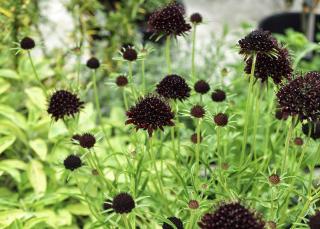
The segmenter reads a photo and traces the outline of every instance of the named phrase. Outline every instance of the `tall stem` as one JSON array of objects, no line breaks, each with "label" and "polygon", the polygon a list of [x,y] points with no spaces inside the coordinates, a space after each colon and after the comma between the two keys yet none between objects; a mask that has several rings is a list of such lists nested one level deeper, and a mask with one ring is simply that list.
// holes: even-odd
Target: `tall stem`
[{"label": "tall stem", "polygon": [[191,65],[192,69],[191,73],[192,77],[192,82],[195,83],[196,81],[195,59],[196,43],[196,28],[197,28],[196,24],[194,24],[194,28],[192,34],[192,67]]},{"label": "tall stem", "polygon": [[289,128],[288,132],[287,133],[287,137],[286,139],[284,152],[282,161],[283,163],[281,167],[281,173],[283,174],[287,169],[287,161],[289,146],[293,131],[294,124],[295,120],[296,119],[292,118]]},{"label": "tall stem", "polygon": [[126,94],[125,89],[122,89],[123,98],[126,111],[128,110],[128,105],[127,98]]},{"label": "tall stem", "polygon": [[171,74],[172,73],[171,64],[171,54],[170,50],[171,48],[171,37],[168,35],[166,38],[166,61],[168,70],[168,74]]},{"label": "tall stem", "polygon": [[196,150],[195,161],[196,165],[195,163],[195,184],[197,183],[196,181],[198,180],[199,172],[200,168],[199,170],[200,156],[200,145],[201,137],[200,133],[201,123],[201,119],[198,119],[197,122],[196,132],[197,138]]},{"label": "tall stem", "polygon": [[142,77],[142,81],[143,95],[146,91],[146,87],[145,74],[145,62],[144,58],[141,62],[141,69]]},{"label": "tall stem", "polygon": [[44,93],[47,96],[48,95],[45,87],[42,83],[36,70],[34,64],[29,50],[26,52],[28,53],[28,57],[32,67],[32,69],[38,83],[42,89]]},{"label": "tall stem", "polygon": [[103,132],[104,136],[109,147],[112,152],[113,150],[113,148],[107,135],[106,129],[105,128],[102,122],[102,115],[100,105],[98,93],[96,79],[96,72],[94,69],[93,74],[93,82],[94,94],[96,107],[99,119],[99,122]]},{"label": "tall stem", "polygon": [[244,130],[241,155],[240,161],[240,164],[242,164],[244,160],[245,156],[246,147],[248,134],[248,127],[250,114],[251,104],[252,91],[254,82],[254,76],[257,54],[254,53],[253,56],[253,60],[251,68],[251,72],[249,77],[249,86],[247,94],[246,108],[245,119]]},{"label": "tall stem", "polygon": [[136,93],[134,87],[133,77],[132,68],[132,62],[130,61],[129,60],[128,65],[129,77],[129,81],[131,89],[131,93],[132,93],[134,99],[137,99]]}]

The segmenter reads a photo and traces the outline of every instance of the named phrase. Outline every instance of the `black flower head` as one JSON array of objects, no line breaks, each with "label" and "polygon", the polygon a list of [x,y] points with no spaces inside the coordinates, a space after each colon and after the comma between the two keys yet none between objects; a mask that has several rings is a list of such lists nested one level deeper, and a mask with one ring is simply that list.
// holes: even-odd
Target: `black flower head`
[{"label": "black flower head", "polygon": [[112,205],[112,207],[115,212],[121,214],[130,213],[135,207],[135,202],[131,195],[127,193],[121,193],[117,195],[113,198]]},{"label": "black flower head", "polygon": [[291,81],[286,85],[282,86],[277,93],[277,97],[279,105],[283,112],[285,112],[292,116],[298,116],[300,120],[318,121],[320,118],[320,74],[316,72],[310,72],[305,75],[297,78]]},{"label": "black flower head", "polygon": [[203,118],[205,114],[205,112],[204,108],[200,105],[196,105],[192,107],[190,111],[190,113],[193,117],[198,118]]},{"label": "black flower head", "polygon": [[24,37],[20,42],[20,47],[25,50],[29,50],[34,48],[35,47],[35,43],[33,39],[29,37]]},{"label": "black flower head", "polygon": [[251,211],[239,203],[229,203],[227,204],[223,204],[217,209],[212,213],[208,213],[203,216],[200,222],[198,222],[199,227],[203,229],[223,229],[221,228],[227,229],[231,228],[244,229],[264,229],[265,224],[259,216],[255,213]]},{"label": "black flower head", "polygon": [[182,6],[176,3],[172,3],[156,11],[149,17],[148,24],[150,30],[154,33],[159,34],[176,36],[185,35],[191,28],[190,24],[186,23],[184,16],[184,10]]},{"label": "black flower head", "polygon": [[128,84],[128,80],[127,77],[120,75],[122,76],[118,76],[116,79],[116,83],[118,87],[123,87],[127,85]]},{"label": "black flower head", "polygon": [[169,224],[165,222],[163,223],[162,228],[165,229],[182,229],[184,228],[182,220],[178,218],[173,216],[173,217],[166,218],[174,225],[175,225],[175,228],[173,227]]},{"label": "black flower head", "polygon": [[209,84],[205,81],[204,80],[200,80],[196,82],[194,86],[194,90],[198,93],[202,94],[206,94],[210,89],[210,88]]},{"label": "black flower head", "polygon": [[81,147],[89,149],[91,148],[95,145],[96,141],[95,137],[91,134],[89,133],[85,133],[81,135],[79,139],[79,143]]},{"label": "black flower head", "polygon": [[125,48],[122,48],[122,56],[125,60],[129,61],[133,61],[137,60],[138,56],[137,51],[133,48],[129,46]]},{"label": "black flower head", "polygon": [[[197,140],[198,142],[197,137],[197,133],[193,133],[195,134],[192,134],[190,139],[192,143],[197,144]],[[200,137],[199,141],[200,139],[199,143],[203,142],[202,141],[202,138],[201,133],[199,137]]]},{"label": "black flower head", "polygon": [[320,211],[319,211],[317,212],[316,213],[316,214],[310,217],[309,221],[308,225],[309,224],[310,229],[319,229],[320,227]]},{"label": "black flower head", "polygon": [[64,160],[64,164],[65,168],[72,171],[82,166],[82,162],[79,156],[74,155],[70,155]]},{"label": "black flower head", "polygon": [[50,98],[49,101],[49,105],[47,111],[52,117],[54,120],[63,119],[67,116],[72,116],[72,118],[75,114],[79,113],[81,108],[83,108],[84,102],[80,100],[77,96],[77,95],[65,90],[59,90],[55,92],[54,92]]},{"label": "black flower head", "polygon": [[153,132],[158,128],[162,130],[164,126],[174,126],[173,120],[174,114],[171,109],[169,105],[165,100],[158,96],[153,95],[149,95],[144,98],[140,98],[137,104],[129,109],[126,113],[128,118],[125,124],[133,124],[137,130],[140,129],[147,130],[150,137]]},{"label": "black flower head", "polygon": [[302,129],[303,133],[307,136],[309,136],[313,139],[315,140],[320,138],[320,121],[316,122],[310,122],[302,125]]},{"label": "black flower head", "polygon": [[190,21],[195,24],[203,23],[202,22],[202,17],[200,13],[193,13],[190,17]]},{"label": "black flower head", "polygon": [[100,67],[100,62],[97,58],[93,57],[92,57],[87,61],[86,66],[91,69],[96,69]]},{"label": "black flower head", "polygon": [[190,90],[190,88],[184,79],[180,76],[173,74],[174,75],[169,75],[164,77],[157,86],[156,92],[165,98],[174,100],[178,99],[181,101],[187,99],[190,95],[191,88]]},{"label": "black flower head", "polygon": [[253,53],[268,53],[272,51],[277,45],[277,43],[275,39],[271,34],[269,31],[258,30],[254,30],[238,42],[238,43],[240,47],[240,54],[249,55]]},{"label": "black flower head", "polygon": [[223,90],[217,89],[212,93],[211,97],[214,102],[223,102],[226,98],[226,94]]},{"label": "black flower head", "polygon": [[[254,74],[255,78],[259,79],[263,82],[267,81],[268,77],[272,77],[274,84],[279,84],[286,79],[290,79],[293,71],[289,54],[287,48],[280,47],[276,49],[275,55],[270,55],[266,53],[258,53],[257,56]],[[245,72],[250,75],[253,62],[253,58],[251,55],[246,61]]]},{"label": "black flower head", "polygon": [[228,121],[228,116],[226,114],[222,113],[219,113],[214,116],[214,121],[217,126],[219,126],[223,127],[227,125]]}]

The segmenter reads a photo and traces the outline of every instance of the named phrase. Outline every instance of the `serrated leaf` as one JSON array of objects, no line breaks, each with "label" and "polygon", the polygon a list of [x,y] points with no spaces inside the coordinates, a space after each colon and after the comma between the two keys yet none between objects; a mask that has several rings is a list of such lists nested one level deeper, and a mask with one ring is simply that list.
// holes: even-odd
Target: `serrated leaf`
[{"label": "serrated leaf", "polygon": [[27,172],[28,177],[32,187],[33,187],[34,191],[38,194],[44,193],[46,191],[47,183],[45,172],[44,172],[42,163],[36,160],[31,160],[28,167]]},{"label": "serrated leaf", "polygon": [[16,138],[15,136],[3,136],[5,137],[1,137],[0,140],[0,154],[6,150],[8,148],[15,142]]},{"label": "serrated leaf", "polygon": [[45,141],[41,139],[36,139],[34,140],[33,140],[29,142],[30,146],[35,152],[38,155],[40,159],[44,161],[46,159],[47,153],[47,146]]}]

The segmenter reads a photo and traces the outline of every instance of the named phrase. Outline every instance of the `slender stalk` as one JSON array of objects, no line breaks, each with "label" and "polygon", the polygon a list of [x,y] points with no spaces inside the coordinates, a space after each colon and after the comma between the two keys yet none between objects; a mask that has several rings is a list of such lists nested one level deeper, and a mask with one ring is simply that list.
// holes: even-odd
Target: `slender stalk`
[{"label": "slender stalk", "polygon": [[93,74],[93,82],[94,94],[96,107],[99,119],[99,122],[103,132],[105,138],[109,148],[110,148],[111,151],[113,151],[113,148],[107,135],[106,129],[105,128],[102,122],[102,115],[100,105],[98,93],[96,79],[96,72],[94,69]]},{"label": "slender stalk", "polygon": [[127,216],[128,215],[124,214],[122,216],[123,222],[124,220],[125,229],[131,229],[129,225],[128,218],[127,220]]},{"label": "slender stalk", "polygon": [[122,89],[123,98],[126,111],[128,110],[128,105],[127,98],[126,94],[125,89]]},{"label": "slender stalk", "polygon": [[291,123],[289,125],[289,129],[287,133],[287,137],[286,139],[284,152],[283,157],[282,159],[283,163],[281,167],[281,172],[283,175],[283,172],[287,170],[287,161],[289,146],[293,131],[294,123],[294,117],[291,121]]},{"label": "slender stalk", "polygon": [[252,92],[254,81],[254,76],[257,54],[253,54],[253,62],[251,68],[251,72],[249,76],[249,86],[247,94],[246,108],[245,119],[244,132],[243,136],[242,149],[241,153],[240,164],[242,164],[244,160],[247,141],[248,135],[248,127],[251,108]]},{"label": "slender stalk", "polygon": [[196,159],[195,162],[196,163],[195,166],[195,184],[198,179],[199,173],[200,154],[200,145],[201,137],[200,133],[201,123],[201,119],[198,119],[197,122],[196,132],[197,136],[196,153],[195,158]]},{"label": "slender stalk", "polygon": [[258,126],[260,111],[260,106],[262,98],[262,95],[259,95],[259,89],[258,87],[254,96],[255,103],[254,104],[256,110],[254,112],[254,117],[253,134],[253,139],[252,152],[254,156],[254,160],[258,159],[257,158],[256,147],[256,139]]},{"label": "slender stalk", "polygon": [[142,59],[141,64],[142,81],[143,95],[146,91],[146,87],[145,74],[145,61],[146,60]]},{"label": "slender stalk", "polygon": [[76,87],[77,91],[80,91],[80,79],[81,63],[81,50],[80,47],[78,51],[80,52],[77,54],[77,77],[76,81],[77,81]]},{"label": "slender stalk", "polygon": [[191,65],[192,69],[191,73],[192,77],[192,82],[195,83],[196,81],[196,74],[195,63],[195,59],[196,43],[196,30],[197,26],[198,25],[194,24],[194,28],[192,34],[192,61]]},{"label": "slender stalk", "polygon": [[172,73],[171,62],[171,54],[170,50],[171,46],[171,37],[168,35],[166,38],[166,61],[168,70],[168,74],[171,74]]},{"label": "slender stalk", "polygon": [[42,89],[45,95],[48,96],[45,86],[43,85],[35,68],[31,55],[29,49],[27,52],[29,60],[31,64],[33,72],[37,81],[39,85]]},{"label": "slender stalk", "polygon": [[128,65],[129,77],[129,81],[131,89],[131,93],[132,93],[134,99],[136,100],[137,98],[136,93],[134,87],[133,77],[132,68],[132,62],[130,61],[129,60]]}]

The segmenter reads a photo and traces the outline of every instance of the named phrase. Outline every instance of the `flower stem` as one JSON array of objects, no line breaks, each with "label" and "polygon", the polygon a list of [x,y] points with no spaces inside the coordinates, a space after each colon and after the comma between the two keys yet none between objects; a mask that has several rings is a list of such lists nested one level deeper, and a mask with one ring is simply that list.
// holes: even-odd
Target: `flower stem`
[{"label": "flower stem", "polygon": [[171,64],[171,55],[170,57],[171,53],[170,51],[171,45],[171,37],[168,35],[166,38],[166,61],[168,70],[168,74],[171,74],[172,73]]},{"label": "flower stem", "polygon": [[128,110],[128,105],[127,98],[126,94],[125,89],[122,89],[123,98],[126,111]]},{"label": "flower stem", "polygon": [[196,150],[195,159],[195,177],[194,181],[195,179],[195,184],[197,183],[196,181],[198,180],[199,172],[200,168],[199,170],[200,156],[200,145],[201,137],[200,133],[201,123],[201,119],[198,119],[197,122],[196,132],[197,138]]},{"label": "flower stem", "polygon": [[192,82],[195,83],[196,81],[195,63],[195,59],[196,43],[196,30],[197,26],[198,25],[194,24],[194,28],[192,34],[192,61],[191,65],[192,69],[191,72],[192,78]]},{"label": "flower stem", "polygon": [[282,161],[283,163],[281,167],[281,173],[283,174],[287,169],[287,161],[289,146],[291,138],[293,132],[294,122],[295,122],[293,117],[290,124],[289,123],[289,128],[287,133],[287,137],[286,139],[284,152]]},{"label": "flower stem", "polygon": [[246,147],[248,135],[248,127],[251,107],[252,93],[253,86],[254,82],[254,76],[257,54],[253,54],[253,62],[251,68],[251,72],[249,76],[249,86],[247,94],[246,108],[245,119],[244,130],[241,155],[240,161],[240,165],[244,162]]},{"label": "flower stem", "polygon": [[128,65],[129,81],[131,89],[131,93],[132,93],[134,99],[136,100],[137,98],[136,93],[134,87],[133,77],[132,68],[132,62],[130,61],[129,60]]},{"label": "flower stem", "polygon": [[42,89],[46,97],[47,96],[48,96],[45,86],[43,85],[35,68],[31,55],[29,49],[27,52],[30,63],[31,63],[32,69],[38,83]]},{"label": "flower stem", "polygon": [[142,86],[143,90],[142,93],[144,94],[146,92],[146,88],[145,73],[145,61],[146,60],[142,59],[141,64],[142,81]]},{"label": "flower stem", "polygon": [[124,213],[122,216],[123,222],[124,220],[125,229],[131,229],[129,225],[129,223],[126,215]]}]

